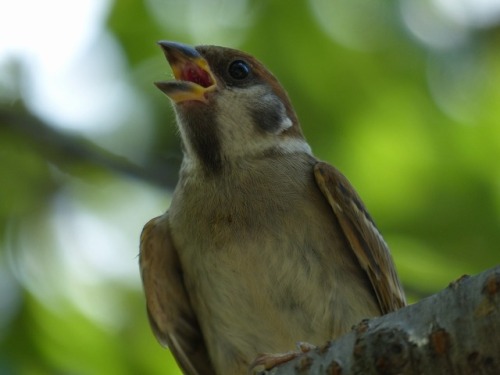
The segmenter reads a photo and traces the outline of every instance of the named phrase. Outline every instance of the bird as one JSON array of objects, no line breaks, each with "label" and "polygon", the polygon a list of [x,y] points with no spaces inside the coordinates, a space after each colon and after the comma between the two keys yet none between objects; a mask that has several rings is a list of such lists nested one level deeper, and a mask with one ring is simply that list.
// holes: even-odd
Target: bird
[{"label": "bird", "polygon": [[210,45],[193,46],[171,41],[159,41],[160,46],[173,72],[173,79],[154,83],[172,102],[181,141],[183,154],[178,181],[166,212],[148,222],[141,233],[139,263],[150,326],[158,341],[169,348],[184,374],[248,374],[257,357],[266,370],[280,362],[280,353],[294,353],[298,342],[321,345],[345,333],[362,320],[392,312],[406,305],[405,295],[388,247],[361,199],[347,178],[333,166],[316,158],[306,140],[288,94],[275,76],[256,58],[245,52],[225,47]]}]

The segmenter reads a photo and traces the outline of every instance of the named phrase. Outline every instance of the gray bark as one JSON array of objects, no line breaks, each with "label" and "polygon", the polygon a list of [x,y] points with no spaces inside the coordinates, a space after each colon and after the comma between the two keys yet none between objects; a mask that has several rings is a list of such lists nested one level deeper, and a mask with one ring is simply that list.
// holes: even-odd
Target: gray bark
[{"label": "gray bark", "polygon": [[473,277],[465,276],[452,283],[444,290],[417,303],[385,316],[364,321],[355,326],[351,332],[324,346],[302,354],[293,360],[271,370],[260,373],[264,375],[317,374],[427,374],[500,374],[500,265]]}]

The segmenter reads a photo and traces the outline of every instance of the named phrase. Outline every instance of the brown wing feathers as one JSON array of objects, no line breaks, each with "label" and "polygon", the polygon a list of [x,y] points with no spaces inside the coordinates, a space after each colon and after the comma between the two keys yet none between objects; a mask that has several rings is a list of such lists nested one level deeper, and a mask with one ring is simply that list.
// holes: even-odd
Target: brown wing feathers
[{"label": "brown wing feathers", "polygon": [[324,162],[319,162],[315,165],[314,172],[317,184],[330,205],[340,224],[349,243],[361,266],[367,274],[377,297],[382,313],[388,313],[406,305],[405,297],[388,248],[372,219],[365,208],[360,198],[346,178],[335,168]]},{"label": "brown wing feathers", "polygon": [[141,235],[140,256],[140,267],[146,298],[148,315],[153,332],[160,343],[169,347],[185,375],[210,375],[215,374],[207,350],[202,333],[186,292],[176,250],[171,240],[167,213],[165,215],[151,220],[145,226]]}]

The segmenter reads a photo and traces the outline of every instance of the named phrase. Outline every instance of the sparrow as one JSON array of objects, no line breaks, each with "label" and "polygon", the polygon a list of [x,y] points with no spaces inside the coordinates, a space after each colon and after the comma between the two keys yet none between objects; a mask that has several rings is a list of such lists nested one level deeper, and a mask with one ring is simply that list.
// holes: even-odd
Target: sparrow
[{"label": "sparrow", "polygon": [[304,341],[318,346],[347,332],[363,319],[388,313],[406,305],[404,293],[387,245],[352,185],[336,168],[315,158],[304,136],[288,95],[279,82],[263,64],[249,54],[233,49],[210,45],[192,46],[161,40],[160,44],[176,79],[156,83],[157,87],[172,100],[183,149],[183,159],[178,180],[168,211],[148,222],[142,230],[140,248],[140,267],[150,325],[160,343],[169,347],[184,374],[246,374],[258,354],[293,351],[297,342]]}]

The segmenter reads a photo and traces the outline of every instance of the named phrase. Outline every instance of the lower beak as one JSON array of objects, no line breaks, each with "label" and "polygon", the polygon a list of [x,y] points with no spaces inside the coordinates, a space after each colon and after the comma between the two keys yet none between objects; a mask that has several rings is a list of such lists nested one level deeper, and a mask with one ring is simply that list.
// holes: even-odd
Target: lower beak
[{"label": "lower beak", "polygon": [[178,103],[186,101],[198,101],[207,102],[207,98],[206,94],[216,88],[216,80],[207,62],[194,47],[188,46],[180,43],[165,41],[157,42],[161,47],[172,69],[175,79],[172,81],[167,81],[155,82],[155,85],[170,98],[173,102]]}]

